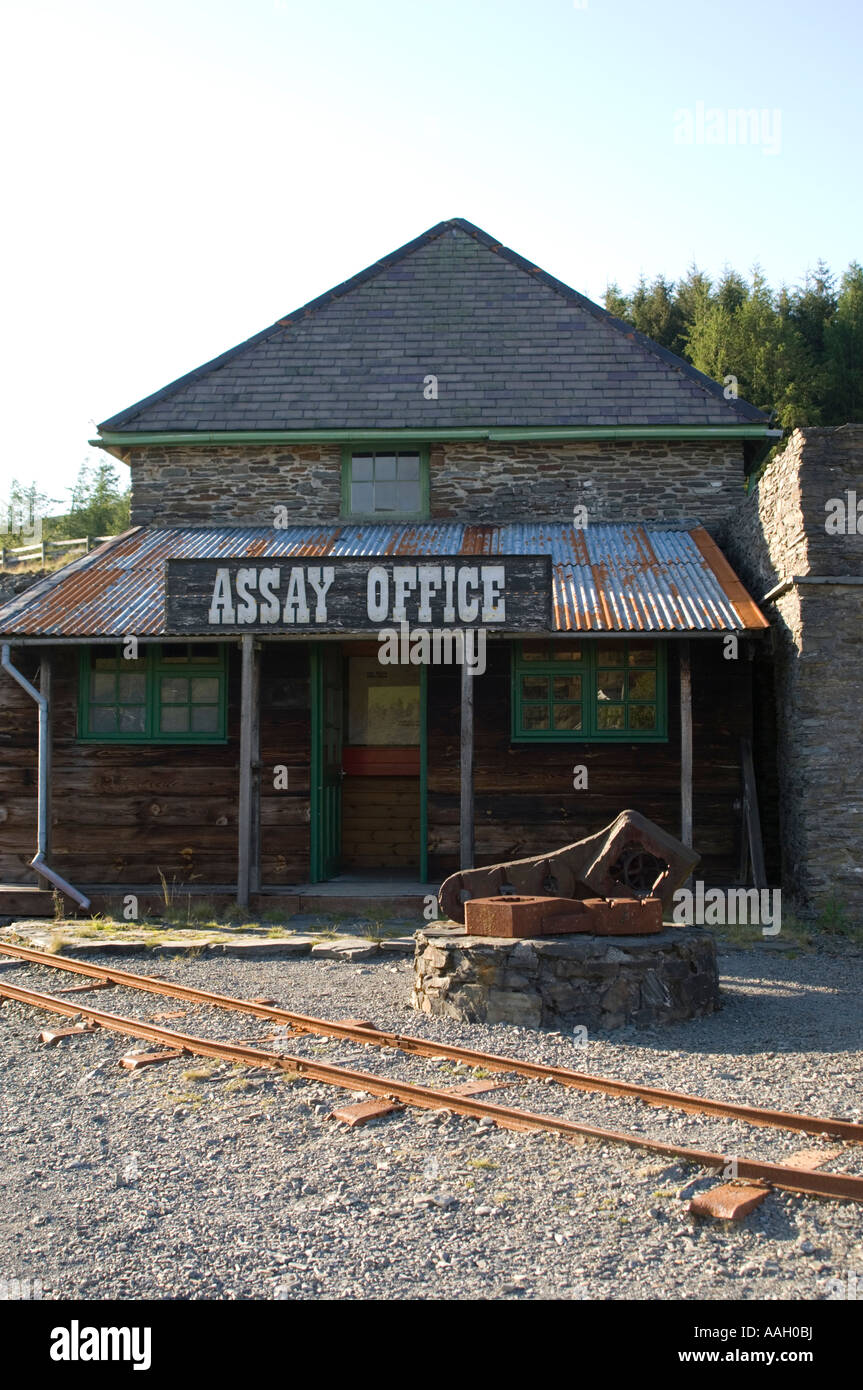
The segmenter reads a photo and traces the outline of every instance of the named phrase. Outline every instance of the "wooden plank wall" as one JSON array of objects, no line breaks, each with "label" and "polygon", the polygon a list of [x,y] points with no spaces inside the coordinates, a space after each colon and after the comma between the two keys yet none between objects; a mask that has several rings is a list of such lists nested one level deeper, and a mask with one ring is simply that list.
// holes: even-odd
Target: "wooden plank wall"
[{"label": "wooden plank wall", "polygon": [[385,868],[419,872],[419,777],[347,776],[343,783],[342,830],[342,868],[347,871]]},{"label": "wooden plank wall", "polygon": [[[137,745],[82,743],[77,740],[78,651],[68,646],[54,651],[54,827],[52,863],[71,883],[156,885],[160,869],[169,881],[199,884],[232,884],[236,878],[239,711],[239,652],[230,651],[228,744],[222,745]],[[262,700],[262,871],[265,884],[297,883],[307,877],[309,846],[309,769],[308,646],[283,644],[264,649],[261,678]],[[28,863],[35,851],[36,779],[36,705],[4,674],[0,700],[0,880],[11,884],[32,882]],[[33,681],[39,662],[34,650],[16,651],[12,659]],[[288,789],[276,791],[273,770],[277,764],[288,768]]]},{"label": "wooden plank wall", "polygon": [[[489,669],[476,683],[475,735],[476,863],[480,865],[534,854],[566,844],[603,827],[625,808],[637,809],[675,835],[680,835],[679,676],[674,643],[670,643],[668,679],[669,699],[669,740],[663,744],[514,744],[510,742],[510,658],[506,645],[489,644]],[[743,661],[724,661],[720,641],[690,642],[692,664],[694,768],[694,841],[706,880],[719,884],[735,882],[739,857],[741,816],[735,805],[741,794],[739,742],[746,720],[745,693],[748,687]],[[429,680],[429,828],[430,878],[440,878],[458,868],[459,812],[459,678],[456,669],[431,669]],[[588,790],[573,791],[573,765],[588,767]]]},{"label": "wooden plank wall", "polygon": [[[229,679],[229,740],[226,746],[79,744],[76,739],[77,649],[55,648],[54,864],[73,883],[155,884],[159,867],[168,879],[199,884],[231,884],[236,876],[239,654],[232,649]],[[597,830],[629,805],[679,834],[679,757],[678,674],[673,642],[669,662],[669,743],[653,745],[512,745],[509,738],[509,654],[505,644],[490,643],[488,671],[476,684],[476,863],[537,854]],[[294,884],[308,879],[310,714],[308,700],[308,644],[284,643],[263,647],[261,687],[262,879],[266,886]],[[720,641],[693,641],[694,841],[703,858],[703,876],[714,883],[735,882],[740,849],[740,737],[747,725],[744,661],[724,661]],[[28,864],[35,850],[36,709],[32,701],[4,674],[0,691],[0,882],[33,883]],[[430,878],[441,878],[458,866],[459,806],[459,669],[431,668],[429,675],[429,812]],[[756,753],[760,742],[768,785],[760,789],[769,859],[776,855],[774,765],[769,753],[770,731],[756,727]],[[38,653],[19,649],[12,658],[35,681]],[[571,788],[574,763],[588,766],[589,789],[578,793]],[[287,767],[288,790],[274,786],[274,767]],[[351,788],[346,795],[348,827],[359,803]],[[349,856],[359,868],[360,845],[351,846],[348,828]],[[398,792],[400,824],[408,812]]]}]

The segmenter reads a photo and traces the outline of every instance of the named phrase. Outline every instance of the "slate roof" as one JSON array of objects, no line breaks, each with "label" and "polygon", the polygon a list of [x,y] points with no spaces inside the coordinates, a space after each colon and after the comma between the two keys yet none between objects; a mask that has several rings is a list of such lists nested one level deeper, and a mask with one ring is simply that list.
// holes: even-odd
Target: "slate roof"
[{"label": "slate roof", "polygon": [[707,532],[700,527],[654,530],[638,525],[599,525],[580,530],[558,522],[474,525],[433,523],[274,527],[142,527],[110,541],[0,607],[0,633],[5,637],[101,637],[170,635],[165,616],[166,562],[170,559],[264,558],[299,563],[318,556],[438,556],[551,555],[552,627],[557,633],[654,632],[683,635],[766,629],[767,622]]},{"label": "slate roof", "polygon": [[[675,425],[697,427],[767,423],[767,416],[742,400],[726,401],[721,386],[462,218],[442,222],[332,290],[282,318],[253,337],[102,423],[100,430],[125,433],[355,429],[413,429]],[[425,400],[422,381],[429,373],[438,377],[438,400]]]}]

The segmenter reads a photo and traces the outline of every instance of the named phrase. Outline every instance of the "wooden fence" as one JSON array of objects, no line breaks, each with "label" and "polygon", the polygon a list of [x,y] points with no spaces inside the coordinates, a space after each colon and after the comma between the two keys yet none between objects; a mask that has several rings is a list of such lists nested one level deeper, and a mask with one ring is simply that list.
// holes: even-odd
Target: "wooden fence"
[{"label": "wooden fence", "polygon": [[51,557],[64,550],[83,549],[87,554],[94,546],[113,538],[109,536],[85,536],[85,537],[62,540],[44,540],[28,546],[12,547],[0,546],[0,567],[6,568],[14,565],[25,564],[29,561],[38,561],[39,566],[44,568]]}]

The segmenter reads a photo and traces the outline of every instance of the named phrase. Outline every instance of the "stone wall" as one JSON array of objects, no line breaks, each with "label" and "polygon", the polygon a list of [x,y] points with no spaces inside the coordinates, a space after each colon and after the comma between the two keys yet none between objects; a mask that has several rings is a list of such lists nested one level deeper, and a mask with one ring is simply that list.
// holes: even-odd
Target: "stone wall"
[{"label": "stone wall", "polygon": [[[740,444],[674,441],[588,442],[559,444],[451,443],[433,446],[430,458],[430,512],[434,518],[480,523],[571,516],[574,503],[587,506],[589,522],[641,521],[656,524],[702,521],[718,536],[742,494],[743,467]],[[242,450],[233,447],[145,448],[131,450],[132,524],[273,524],[275,507],[287,507],[287,524],[337,523],[341,515],[341,446],[307,444]]]},{"label": "stone wall", "polygon": [[863,918],[863,755],[858,734],[863,585],[851,581],[863,577],[863,529],[833,534],[824,524],[835,511],[831,501],[855,493],[863,503],[863,425],[798,430],[768,466],[756,489],[735,515],[727,541],[728,555],[757,601],[777,585],[788,584],[765,609],[773,627],[774,687],[776,702],[779,800],[784,887],[801,906],[822,910],[832,899],[855,918]]},{"label": "stone wall", "polygon": [[709,932],[694,928],[668,928],[660,933],[634,937],[601,937],[578,934],[522,940],[479,937],[432,929],[417,933],[411,1006],[429,1015],[483,1023],[508,1023],[529,1027],[578,1027],[607,1030],[628,1026],[647,1027],[709,1015],[720,1006],[715,941]]}]

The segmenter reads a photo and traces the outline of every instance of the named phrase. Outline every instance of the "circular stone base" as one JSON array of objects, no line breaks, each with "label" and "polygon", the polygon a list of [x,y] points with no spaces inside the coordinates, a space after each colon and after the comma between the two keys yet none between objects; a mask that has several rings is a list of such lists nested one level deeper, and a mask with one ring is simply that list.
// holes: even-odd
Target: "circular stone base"
[{"label": "circular stone base", "polygon": [[644,1027],[709,1015],[720,1007],[715,941],[711,934],[696,928],[668,928],[655,935],[615,937],[576,934],[532,939],[486,938],[446,929],[418,932],[414,964],[413,1007],[425,1013],[472,1022],[505,1022],[531,1027],[577,1026],[605,1030],[630,1025]]}]

